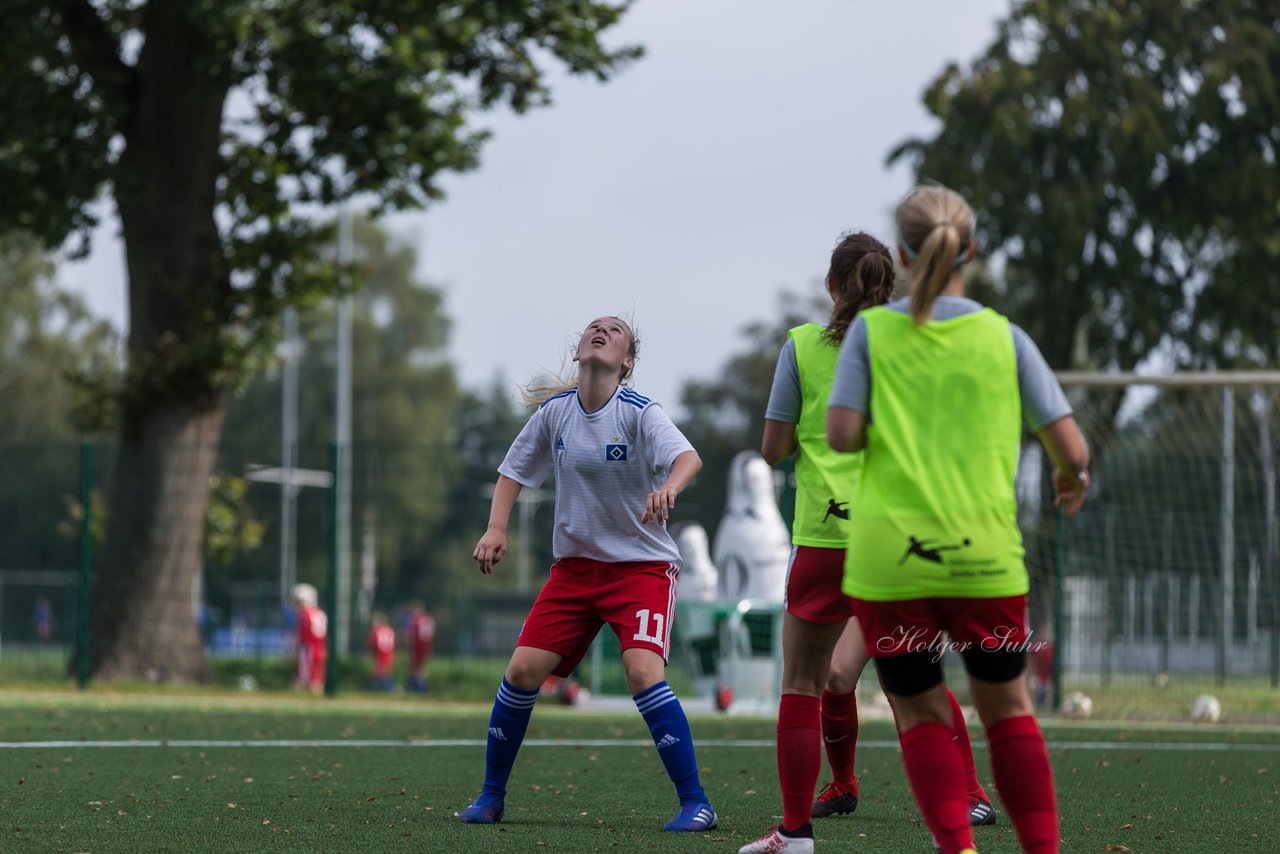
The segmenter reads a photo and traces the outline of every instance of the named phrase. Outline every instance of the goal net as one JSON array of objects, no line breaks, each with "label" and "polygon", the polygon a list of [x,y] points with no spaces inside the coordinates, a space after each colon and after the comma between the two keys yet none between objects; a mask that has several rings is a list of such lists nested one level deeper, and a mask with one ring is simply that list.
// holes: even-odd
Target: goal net
[{"label": "goal net", "polygon": [[1275,456],[1280,372],[1151,375],[1060,374],[1093,455],[1091,497],[1077,517],[1066,522],[1050,508],[1047,464],[1035,443],[1029,444],[1019,476],[1023,528],[1032,580],[1031,619],[1038,638],[1054,640],[1055,689],[1124,686],[1126,691],[1148,685],[1152,691],[1234,685],[1268,689],[1274,705],[1280,668],[1280,580],[1278,576]]}]

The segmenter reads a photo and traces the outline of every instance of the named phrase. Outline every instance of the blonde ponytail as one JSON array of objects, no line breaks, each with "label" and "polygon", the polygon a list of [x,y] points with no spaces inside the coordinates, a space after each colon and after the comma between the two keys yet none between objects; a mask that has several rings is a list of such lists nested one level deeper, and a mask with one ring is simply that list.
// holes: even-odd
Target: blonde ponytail
[{"label": "blonde ponytail", "polygon": [[923,325],[931,319],[933,304],[946,288],[958,267],[967,261],[974,234],[974,213],[966,201],[955,191],[936,185],[918,186],[900,205],[897,212],[898,244],[912,263],[909,272],[910,303],[911,313],[917,325]]}]

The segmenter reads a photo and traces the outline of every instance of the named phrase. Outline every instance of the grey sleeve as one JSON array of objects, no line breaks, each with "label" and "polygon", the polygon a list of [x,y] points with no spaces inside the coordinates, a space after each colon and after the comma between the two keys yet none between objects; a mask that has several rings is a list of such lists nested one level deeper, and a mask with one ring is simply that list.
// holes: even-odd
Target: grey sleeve
[{"label": "grey sleeve", "polygon": [[857,316],[846,334],[839,353],[834,379],[827,407],[840,407],[858,411],[865,414],[869,413],[870,375],[867,330],[865,319]]},{"label": "grey sleeve", "polygon": [[1034,433],[1049,424],[1074,413],[1056,377],[1036,345],[1027,333],[1015,324],[1010,324],[1014,342],[1017,366],[1017,375],[1024,419]]},{"label": "grey sleeve", "polygon": [[802,397],[794,340],[789,337],[780,351],[765,413],[764,419],[793,424],[798,424],[800,416]]}]

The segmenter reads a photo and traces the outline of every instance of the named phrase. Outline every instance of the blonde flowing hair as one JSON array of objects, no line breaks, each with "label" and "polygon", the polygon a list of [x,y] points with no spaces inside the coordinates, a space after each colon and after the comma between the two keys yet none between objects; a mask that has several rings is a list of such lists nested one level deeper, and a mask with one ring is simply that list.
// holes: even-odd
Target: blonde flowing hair
[{"label": "blonde flowing hair", "polygon": [[[574,388],[578,385],[578,370],[575,363],[571,362],[566,366],[562,366],[561,371],[549,379],[539,378],[521,388],[521,397],[527,408],[537,408],[552,397]],[[615,320],[622,324],[628,335],[629,340],[628,355],[632,363],[631,367],[623,366],[620,372],[619,383],[626,386],[634,371],[634,364],[638,356],[640,343],[638,335],[627,321],[617,316],[606,316],[600,319]]]}]

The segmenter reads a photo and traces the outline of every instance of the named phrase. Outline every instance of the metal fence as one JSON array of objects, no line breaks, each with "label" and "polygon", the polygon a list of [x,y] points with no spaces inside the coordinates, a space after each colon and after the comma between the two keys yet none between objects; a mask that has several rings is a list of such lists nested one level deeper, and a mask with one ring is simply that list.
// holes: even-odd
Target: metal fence
[{"label": "metal fence", "polygon": [[[1067,690],[1113,693],[1136,705],[1187,692],[1248,692],[1255,719],[1280,720],[1280,600],[1274,443],[1280,380],[1270,373],[1243,376],[1131,378],[1068,375],[1063,378],[1095,457],[1093,494],[1078,517],[1067,522],[1050,508],[1047,462],[1029,439],[1017,480],[1031,580],[1031,623],[1037,639],[1052,643],[1053,656],[1035,662],[1046,703],[1054,706]],[[433,682],[461,690],[476,680],[490,694],[547,564],[551,513],[531,504],[511,532],[512,557],[498,577],[480,579],[468,557],[487,515],[486,483],[441,478],[448,461],[415,447],[360,446],[351,450],[352,500],[344,609],[347,633],[336,660],[351,686],[363,688],[368,656],[364,644],[370,612],[381,609],[395,621],[412,598],[423,598],[439,622]],[[226,445],[220,451],[217,477],[244,481],[220,509],[261,528],[258,541],[207,555],[195,608],[208,653],[228,680],[249,676],[261,687],[288,685],[293,629],[286,591],[295,580],[312,582],[329,602],[339,600],[333,579],[345,564],[335,555],[333,486],[339,467],[332,447],[299,447],[292,475],[271,464],[278,450]],[[0,528],[0,671],[11,678],[63,680],[85,616],[80,582],[96,564],[102,514],[129,510],[104,505],[114,471],[113,445],[94,445],[91,466],[81,445],[0,445],[0,510],[11,523]],[[720,630],[737,603],[725,603],[712,619],[685,609],[677,623],[672,680],[702,694],[715,689],[728,672],[746,673],[752,656],[777,658],[774,626],[756,613],[736,631],[761,634],[737,660]],[[596,691],[626,693],[614,639],[606,630],[579,676]]]}]

